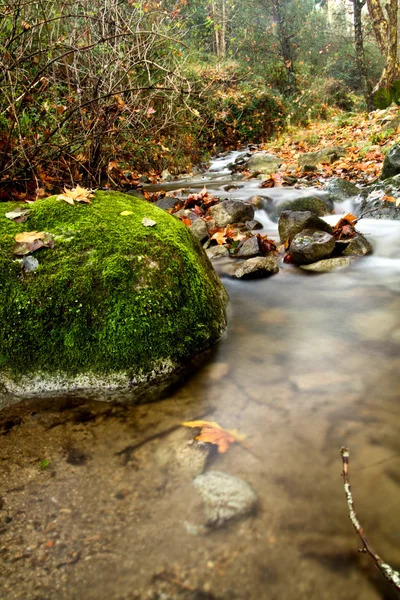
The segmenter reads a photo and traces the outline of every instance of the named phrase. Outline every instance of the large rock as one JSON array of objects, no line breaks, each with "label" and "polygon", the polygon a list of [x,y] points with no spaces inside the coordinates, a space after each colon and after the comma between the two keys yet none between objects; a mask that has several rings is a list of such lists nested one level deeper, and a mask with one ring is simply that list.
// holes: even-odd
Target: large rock
[{"label": "large rock", "polygon": [[329,199],[334,202],[340,203],[348,199],[356,196],[360,193],[360,189],[356,185],[351,182],[344,179],[338,178],[332,178],[324,188],[324,189],[329,195]]},{"label": "large rock", "polygon": [[267,174],[271,174],[276,172],[279,167],[284,161],[275,155],[269,154],[263,151],[255,152],[250,158],[245,165],[245,168],[252,174],[256,173]]},{"label": "large rock", "polygon": [[[185,225],[170,215],[148,203],[124,194],[113,192],[97,192],[91,204],[70,205],[53,197],[33,203],[28,221],[19,225],[3,216],[16,206],[8,203],[0,205],[0,406],[27,396],[44,392],[59,393],[79,391],[79,395],[92,395],[97,399],[104,399],[110,391],[126,391],[138,395],[144,386],[171,379],[188,360],[208,348],[219,339],[226,326],[225,313],[226,293],[201,246]],[[13,251],[15,234],[25,231],[47,232],[54,241],[54,249],[44,248],[34,253],[39,265],[33,272],[27,272]]]},{"label": "large rock", "polygon": [[340,158],[346,155],[346,151],[345,148],[338,146],[332,147],[324,148],[315,152],[308,153],[304,153],[298,157],[298,162],[303,169],[307,169],[309,167],[316,167],[320,164],[331,164]]},{"label": "large rock", "polygon": [[311,263],[330,257],[335,247],[335,237],[326,232],[305,230],[296,235],[293,239],[290,245],[289,251],[294,263],[301,265]]},{"label": "large rock", "polygon": [[382,171],[380,178],[384,180],[394,176],[400,174],[400,142],[391,147],[386,156],[383,164]]},{"label": "large rock", "polygon": [[281,243],[290,243],[294,236],[299,233],[304,229],[324,231],[332,234],[332,227],[322,219],[314,215],[309,211],[285,211],[281,213],[278,224],[278,227]]},{"label": "large rock", "polygon": [[[383,181],[379,181],[361,190],[360,195],[353,200],[352,213],[359,217],[366,212],[369,218],[380,219],[400,220],[400,206],[395,203],[400,201],[400,174]],[[389,198],[389,200],[384,199]]]},{"label": "large rock", "polygon": [[234,272],[234,276],[239,279],[252,279],[264,277],[277,273],[279,269],[275,258],[271,256],[265,257],[255,257],[247,260],[238,266]]},{"label": "large rock", "polygon": [[321,194],[319,195],[300,195],[296,197],[273,199],[275,200],[269,199],[264,205],[266,210],[272,221],[277,221],[282,213],[285,211],[309,211],[316,216],[324,216],[330,214],[333,209],[333,204],[327,194]]},{"label": "large rock", "polygon": [[241,222],[245,222],[254,218],[254,207],[240,200],[225,200],[211,207],[209,213],[214,220],[217,227],[224,227],[230,224]]}]

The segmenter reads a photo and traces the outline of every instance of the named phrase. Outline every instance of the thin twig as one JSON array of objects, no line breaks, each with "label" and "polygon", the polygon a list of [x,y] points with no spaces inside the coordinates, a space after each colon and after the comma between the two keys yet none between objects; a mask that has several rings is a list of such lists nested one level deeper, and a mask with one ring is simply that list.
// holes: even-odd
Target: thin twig
[{"label": "thin twig", "polygon": [[364,549],[363,550],[371,556],[378,568],[384,576],[396,589],[400,591],[400,573],[396,571],[389,565],[383,561],[379,555],[375,552],[366,536],[355,511],[351,489],[348,466],[349,464],[349,450],[342,446],[341,451],[343,466],[344,488],[348,506],[350,519],[363,544]]}]

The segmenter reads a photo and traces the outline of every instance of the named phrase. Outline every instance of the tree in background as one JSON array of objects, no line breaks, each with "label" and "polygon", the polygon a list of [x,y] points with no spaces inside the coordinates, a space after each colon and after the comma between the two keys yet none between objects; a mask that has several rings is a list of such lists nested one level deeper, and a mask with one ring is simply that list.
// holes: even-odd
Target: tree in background
[{"label": "tree in background", "polygon": [[375,94],[383,90],[390,90],[393,86],[394,82],[399,79],[400,73],[400,69],[398,57],[398,0],[389,0],[385,6],[386,14],[380,0],[367,0],[368,11],[370,16],[375,37],[381,53],[385,61],[385,64],[379,80],[375,86],[372,93]]}]

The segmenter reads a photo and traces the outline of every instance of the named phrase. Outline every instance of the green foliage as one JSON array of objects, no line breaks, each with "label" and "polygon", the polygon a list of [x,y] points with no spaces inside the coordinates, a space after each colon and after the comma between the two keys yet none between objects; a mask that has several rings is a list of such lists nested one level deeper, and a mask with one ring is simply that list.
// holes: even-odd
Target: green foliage
[{"label": "green foliage", "polygon": [[373,94],[373,103],[376,108],[383,109],[389,107],[393,102],[400,105],[400,80],[396,80],[390,88],[382,88]]}]

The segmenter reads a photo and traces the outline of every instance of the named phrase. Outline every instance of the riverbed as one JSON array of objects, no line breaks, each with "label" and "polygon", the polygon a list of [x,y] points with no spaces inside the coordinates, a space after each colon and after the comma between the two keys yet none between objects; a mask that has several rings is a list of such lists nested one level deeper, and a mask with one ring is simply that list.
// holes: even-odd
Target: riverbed
[{"label": "riverbed", "polygon": [[[56,403],[47,398],[6,408],[0,416],[0,598],[6,600],[141,600],[198,599],[243,600],[374,600],[397,597],[366,555],[358,552],[360,543],[349,520],[342,481],[340,447],[347,446],[350,451],[350,473],[357,513],[374,548],[395,568],[400,566],[400,529],[398,519],[400,484],[400,293],[400,222],[365,219],[357,226],[374,245],[374,254],[354,261],[349,267],[332,273],[310,274],[286,264],[275,277],[254,281],[240,281],[227,277],[223,259],[215,263],[230,296],[228,332],[198,371],[163,399],[145,405],[107,404],[67,398]],[[219,471],[248,482],[257,496],[257,507],[250,515],[218,527],[201,528],[203,506],[192,480],[201,471]],[[234,444],[224,455],[192,441],[196,432],[179,424],[196,419],[214,421],[226,429],[235,429],[245,436],[245,444]],[[226,181],[232,155],[215,161],[205,179]],[[259,182],[253,180],[245,187],[225,193],[225,197],[248,197],[254,194]],[[268,235],[277,236],[277,228],[262,210],[256,214]],[[221,191],[221,186],[208,183],[208,189]]]}]

